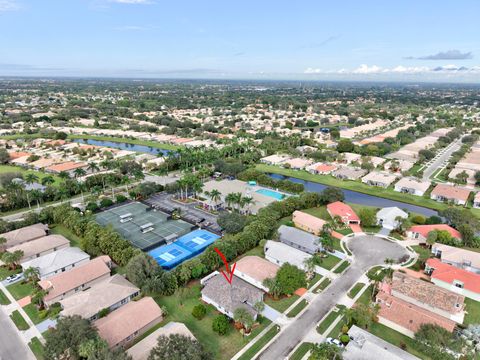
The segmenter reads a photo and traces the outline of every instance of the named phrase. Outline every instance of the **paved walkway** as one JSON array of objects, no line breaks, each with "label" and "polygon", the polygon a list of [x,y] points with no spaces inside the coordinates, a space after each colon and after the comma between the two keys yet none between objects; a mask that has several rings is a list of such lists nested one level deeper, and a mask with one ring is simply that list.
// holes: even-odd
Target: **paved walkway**
[{"label": "paved walkway", "polygon": [[265,304],[265,308],[262,312],[261,314],[265,317],[273,322],[276,322],[282,315],[283,314],[279,312],[273,308]]},{"label": "paved walkway", "polygon": [[360,225],[356,224],[349,224],[349,225],[351,229],[354,233],[362,233],[363,231]]},{"label": "paved walkway", "polygon": [[42,322],[36,325],[37,330],[41,333],[43,333],[49,329],[51,327],[55,327],[57,322],[56,320],[48,319],[47,319]]}]

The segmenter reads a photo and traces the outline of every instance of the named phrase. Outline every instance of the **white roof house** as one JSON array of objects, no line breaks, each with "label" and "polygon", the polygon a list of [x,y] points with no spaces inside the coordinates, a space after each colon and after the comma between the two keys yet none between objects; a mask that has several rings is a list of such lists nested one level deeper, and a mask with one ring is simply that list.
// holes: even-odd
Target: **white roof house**
[{"label": "white roof house", "polygon": [[[280,266],[288,262],[288,263],[297,267],[300,269],[305,270],[305,260],[311,257],[311,255],[307,253],[292,247],[280,242],[268,240],[264,246],[265,258],[269,261]],[[321,267],[316,266],[315,272],[322,274],[323,272]]]},{"label": "white roof house", "polygon": [[408,214],[404,211],[397,207],[387,207],[379,210],[376,216],[377,218],[377,224],[387,229],[393,230],[398,227],[399,223],[396,219],[400,217],[405,219],[408,218]]},{"label": "white roof house", "polygon": [[368,174],[362,178],[362,182],[372,186],[387,187],[394,182],[397,178],[396,176],[390,173],[375,171],[373,171]]},{"label": "white roof house", "polygon": [[425,181],[413,178],[406,177],[401,179],[395,184],[394,189],[395,191],[400,192],[412,194],[416,195],[421,196],[427,191],[431,184],[429,181]]}]

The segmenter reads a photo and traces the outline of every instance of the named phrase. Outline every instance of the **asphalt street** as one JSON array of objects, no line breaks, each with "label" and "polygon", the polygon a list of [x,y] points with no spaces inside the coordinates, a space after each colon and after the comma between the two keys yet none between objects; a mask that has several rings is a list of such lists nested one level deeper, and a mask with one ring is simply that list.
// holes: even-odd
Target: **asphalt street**
[{"label": "asphalt street", "polygon": [[0,311],[0,360],[37,360],[33,354],[27,346],[22,340],[18,331],[13,323],[1,308]]}]

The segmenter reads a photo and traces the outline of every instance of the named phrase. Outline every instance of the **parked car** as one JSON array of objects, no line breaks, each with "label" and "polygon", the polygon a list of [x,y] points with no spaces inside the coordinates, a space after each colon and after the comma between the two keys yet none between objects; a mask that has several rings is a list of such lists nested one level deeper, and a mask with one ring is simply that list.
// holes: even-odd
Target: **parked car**
[{"label": "parked car", "polygon": [[16,274],[14,274],[6,278],[7,283],[11,283],[21,278],[22,276],[22,274],[20,273]]},{"label": "parked car", "polygon": [[326,338],[325,342],[329,344],[336,345],[338,347],[344,347],[344,346],[338,339],[334,339],[334,338],[329,337],[327,338]]}]

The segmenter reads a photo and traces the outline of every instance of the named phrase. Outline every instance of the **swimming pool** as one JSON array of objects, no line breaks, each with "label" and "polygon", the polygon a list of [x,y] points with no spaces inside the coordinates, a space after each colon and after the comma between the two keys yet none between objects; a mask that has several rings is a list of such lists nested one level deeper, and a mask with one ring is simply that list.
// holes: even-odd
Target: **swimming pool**
[{"label": "swimming pool", "polygon": [[285,196],[284,194],[268,189],[260,189],[255,191],[257,193],[274,198],[278,200],[282,200]]}]

